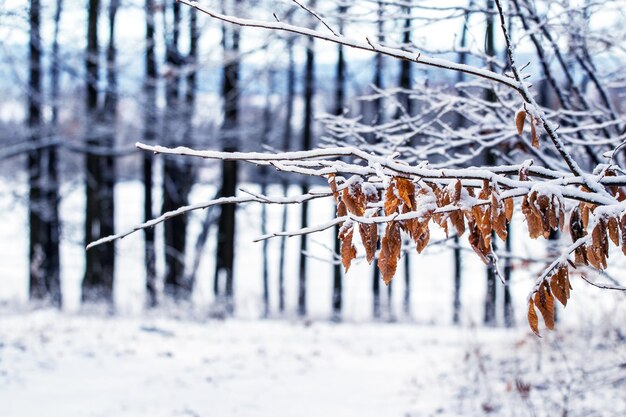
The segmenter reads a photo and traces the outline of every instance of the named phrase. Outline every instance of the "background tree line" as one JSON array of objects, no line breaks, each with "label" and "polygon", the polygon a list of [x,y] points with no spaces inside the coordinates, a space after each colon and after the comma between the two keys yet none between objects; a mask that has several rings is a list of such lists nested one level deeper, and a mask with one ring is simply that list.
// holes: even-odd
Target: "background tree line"
[{"label": "background tree line", "polygon": [[[431,94],[445,84],[468,82],[462,74],[455,79],[420,69],[408,61],[389,61],[380,54],[357,61],[352,69],[344,46],[322,49],[314,39],[274,33],[260,37],[237,27],[220,24],[175,1],[131,2],[87,0],[83,12],[71,9],[66,19],[66,2],[31,0],[29,5],[3,17],[3,27],[15,22],[28,36],[26,59],[12,64],[27,69],[23,87],[26,112],[22,121],[25,129],[6,137],[2,160],[12,163],[24,160],[28,182],[29,238],[29,286],[31,299],[62,305],[59,206],[64,178],[70,159],[85,192],[84,243],[116,233],[115,214],[125,203],[116,200],[115,188],[127,171],[143,183],[144,220],[189,204],[190,194],[202,173],[201,165],[189,160],[168,156],[158,160],[147,152],[141,155],[141,169],[127,164],[135,139],[154,144],[208,148],[228,152],[243,150],[309,150],[322,143],[332,145],[353,140],[346,126],[352,113],[361,114],[356,135],[362,143],[374,147],[392,143],[396,135],[405,135],[402,143],[394,148],[409,160],[440,159],[443,165],[456,154],[466,154],[460,165],[508,163],[507,155],[523,144],[494,137],[489,127],[483,127],[468,102],[480,95],[481,106],[488,108],[504,101],[500,91],[483,85],[451,89],[439,94],[455,98],[461,107],[441,116],[436,114]],[[412,51],[427,27],[441,21],[458,34],[447,49],[435,52],[461,63],[472,63],[503,74],[508,72],[504,50],[496,41],[495,5],[493,0],[460,1],[443,12],[440,7],[423,1],[307,2],[305,6],[292,2],[231,0],[212,5],[227,14],[250,15],[271,10],[279,19],[318,29],[376,32],[377,42]],[[597,76],[587,34],[595,6],[568,7],[552,2],[510,1],[507,11],[518,18],[511,31],[528,31],[533,48],[531,57],[542,71],[540,105],[564,109],[565,126],[575,124],[575,112],[592,112],[602,106],[594,116],[599,134],[612,141],[624,122],[612,99],[620,88],[607,89]],[[217,240],[213,284],[217,311],[230,316],[235,310],[234,262],[237,255],[235,205],[224,205],[206,212],[197,241],[190,241],[186,216],[178,216],[164,223],[162,245],[157,245],[156,228],[144,229],[145,250],[146,306],[155,307],[166,297],[179,301],[189,301],[197,281],[197,263],[213,229]],[[276,175],[265,166],[256,171],[242,168],[237,161],[225,160],[216,168],[217,198],[235,197],[242,182],[259,183],[263,195],[269,185],[280,185],[285,196],[295,180],[303,195],[315,184],[310,179]],[[82,296],[84,301],[112,304],[116,255],[114,243],[86,251]],[[458,142],[446,157],[418,152],[431,136],[412,127],[418,117],[445,120],[447,124],[433,128],[445,136],[447,125],[485,135],[485,146],[464,142],[447,131]],[[278,312],[285,312],[285,279],[298,279],[297,314],[307,316],[308,259],[309,241],[306,235],[301,236],[298,277],[285,276],[286,238],[282,236],[278,261]],[[513,325],[511,297],[507,285],[498,287],[492,266],[486,270],[485,324],[496,324],[497,288],[502,288],[502,308],[505,325]],[[537,34],[528,28],[550,17],[555,6],[577,22],[565,49],[550,27]],[[391,284],[383,295],[379,271],[372,269],[372,316],[393,318]],[[458,322],[463,269],[460,243],[454,239],[450,256],[454,266],[453,322]],[[343,274],[339,259],[334,257],[332,306],[334,318],[342,318]],[[143,34],[143,45],[131,47],[125,41],[126,28],[119,28],[119,15],[129,12]],[[270,316],[269,256],[266,242],[258,246],[263,253],[263,313]],[[404,256],[403,315],[411,314],[411,256]],[[86,41],[80,47],[62,43],[62,35],[76,25],[84,26]],[[600,159],[598,147],[580,146],[581,160],[593,167]],[[314,215],[305,201],[299,214],[300,226],[305,229]],[[121,101],[136,101],[131,118],[125,118]],[[156,273],[157,251],[166,259],[163,277]],[[511,278],[511,257],[505,257],[504,280]],[[209,50],[202,51],[202,39],[219,35],[220,41],[204,43]],[[584,92],[592,88],[599,97],[591,103]],[[261,214],[262,231],[267,232],[267,212]],[[281,221],[285,230],[289,214],[285,205]],[[511,254],[511,232],[502,251]],[[589,132],[578,131],[579,141],[589,140]],[[333,53],[333,59],[319,60],[321,54]],[[334,239],[334,253],[339,253],[339,240]],[[312,10],[318,10],[325,17],[320,21]],[[405,131],[384,131],[394,125]],[[207,107],[207,96],[218,97]],[[124,131],[131,121],[132,135]],[[321,115],[323,128],[314,117]]]}]

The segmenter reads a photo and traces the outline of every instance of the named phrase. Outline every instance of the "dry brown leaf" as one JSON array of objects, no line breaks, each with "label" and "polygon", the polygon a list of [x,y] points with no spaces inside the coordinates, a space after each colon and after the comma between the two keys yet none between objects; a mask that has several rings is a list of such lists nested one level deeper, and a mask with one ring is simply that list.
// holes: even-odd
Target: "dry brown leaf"
[{"label": "dry brown leaf", "polygon": [[529,199],[529,196],[524,196],[522,204],[522,212],[526,219],[528,227],[529,232],[529,236],[533,239],[543,236],[543,229],[540,215],[538,214],[536,209]]},{"label": "dry brown leaf", "polygon": [[516,113],[515,122],[518,134],[518,135],[522,135],[523,133],[524,125],[526,117],[527,114],[525,110],[521,110]]},{"label": "dry brown leaf", "polygon": [[564,306],[566,306],[568,298],[566,288],[565,271],[568,269],[564,266],[561,266],[557,271],[551,278],[550,283],[550,288],[553,294],[558,301]]},{"label": "dry brown leaf", "polygon": [[[575,242],[586,235],[586,231],[583,227],[582,222],[580,206],[575,206],[572,210],[570,217],[570,222],[569,226],[572,242]],[[575,248],[575,263],[587,265],[588,263],[586,252],[584,245]]]},{"label": "dry brown leaf", "polygon": [[392,221],[387,224],[385,234],[381,241],[381,249],[378,260],[378,266],[381,272],[384,282],[388,285],[394,277],[397,267],[397,263],[401,253],[401,237],[400,228],[398,222]]},{"label": "dry brown leaf", "polygon": [[533,148],[539,149],[539,140],[534,121],[531,120],[531,124],[530,122],[531,128],[531,144]]},{"label": "dry brown leaf", "polygon": [[347,210],[351,213],[358,216],[363,216],[365,212],[366,204],[366,200],[364,195],[361,190],[360,186],[354,185],[344,189],[342,195],[342,199],[345,203]]},{"label": "dry brown leaf", "polygon": [[338,217],[342,217],[347,215],[347,210],[345,204],[343,200],[340,200],[337,206],[337,215]]},{"label": "dry brown leaf", "polygon": [[354,228],[350,228],[350,230],[345,233],[341,234],[341,255],[342,263],[344,267],[346,272],[349,270],[352,261],[356,256],[356,249],[352,241],[353,238]]},{"label": "dry brown leaf", "polygon": [[390,215],[397,212],[397,210],[400,204],[400,199],[396,196],[395,189],[396,186],[395,181],[392,181],[386,190],[385,194],[385,198],[384,207],[385,215]]},{"label": "dry brown leaf", "polygon": [[539,289],[535,294],[534,301],[541,314],[548,329],[553,330],[554,328],[554,298],[549,290],[549,286],[545,285],[541,285]]},{"label": "dry brown leaf", "polygon": [[488,256],[490,253],[490,246],[486,246],[482,235],[479,230],[479,229],[474,220],[468,222],[469,231],[470,231],[469,235],[468,240],[473,249],[479,256],[482,261],[488,266],[490,262]]},{"label": "dry brown leaf", "polygon": [[511,221],[514,211],[514,200],[511,198],[504,200],[505,213],[507,221]]},{"label": "dry brown leaf", "polygon": [[531,298],[528,303],[528,312],[527,316],[528,322],[532,331],[539,337],[541,337],[538,330],[538,317],[534,307],[534,303],[532,299],[533,298]]},{"label": "dry brown leaf", "polygon": [[396,188],[399,196],[402,201],[408,208],[412,210],[415,206],[415,185],[408,179],[398,177],[396,180]]},{"label": "dry brown leaf", "polygon": [[460,180],[457,180],[455,184],[454,194],[453,195],[451,199],[451,201],[454,205],[458,204],[461,198],[462,192],[462,184]]},{"label": "dry brown leaf", "polygon": [[614,245],[619,246],[620,244],[619,228],[619,223],[616,217],[609,217],[607,224],[607,228],[609,233],[609,236]]},{"label": "dry brown leaf", "polygon": [[371,263],[375,256],[377,247],[378,239],[378,229],[376,224],[372,224],[360,223],[359,228],[360,235],[366,254],[367,263],[371,264]]}]

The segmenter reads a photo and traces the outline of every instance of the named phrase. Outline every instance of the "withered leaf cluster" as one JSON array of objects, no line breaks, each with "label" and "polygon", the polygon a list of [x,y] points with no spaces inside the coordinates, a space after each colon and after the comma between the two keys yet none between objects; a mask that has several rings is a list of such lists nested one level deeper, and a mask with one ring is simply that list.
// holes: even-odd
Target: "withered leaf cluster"
[{"label": "withered leaf cluster", "polygon": [[[435,181],[414,183],[410,178],[395,176],[385,186],[353,181],[338,192],[335,175],[330,175],[328,179],[337,205],[337,216],[350,218],[341,224],[339,235],[341,242],[341,259],[346,272],[357,255],[354,237],[357,231],[363,246],[367,262],[371,264],[375,257],[384,282],[388,285],[394,277],[402,250],[403,234],[409,237],[419,254],[426,248],[430,240],[430,222],[437,224],[448,235],[451,230],[460,236],[467,232],[470,246],[486,264],[493,262],[492,239],[495,234],[502,240],[507,238],[508,228],[514,212],[514,202],[512,197],[503,198],[499,189],[485,180],[480,188],[475,182],[464,185],[459,179],[440,186]],[[548,330],[554,328],[554,298],[565,306],[570,296],[571,287],[568,268],[577,265],[586,265],[601,270],[606,269],[610,240],[626,254],[626,215],[618,210],[605,210],[587,202],[579,202],[570,212],[568,226],[573,245],[574,261],[560,262],[539,282],[529,297],[528,320],[531,328],[538,336],[538,309]],[[565,203],[562,196],[548,187],[534,187],[522,198],[521,211],[526,220],[529,236],[534,239],[541,237],[548,238],[553,231],[564,231],[566,223]],[[612,193],[621,197],[619,189]],[[385,229],[380,234],[379,225]],[[524,126],[521,118],[517,122]]]}]

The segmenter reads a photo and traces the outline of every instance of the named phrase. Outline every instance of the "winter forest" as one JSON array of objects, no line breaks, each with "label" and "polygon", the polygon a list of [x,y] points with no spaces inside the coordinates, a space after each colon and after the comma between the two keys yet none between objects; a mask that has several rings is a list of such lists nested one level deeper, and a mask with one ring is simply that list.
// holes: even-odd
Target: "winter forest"
[{"label": "winter forest", "polygon": [[0,417],[63,416],[493,416],[626,416],[626,47],[626,0],[0,0]]}]

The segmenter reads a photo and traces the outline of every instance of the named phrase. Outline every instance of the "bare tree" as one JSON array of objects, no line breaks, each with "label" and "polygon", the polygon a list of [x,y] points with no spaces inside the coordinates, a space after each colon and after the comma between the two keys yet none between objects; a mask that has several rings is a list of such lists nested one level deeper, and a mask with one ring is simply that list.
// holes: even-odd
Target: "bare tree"
[{"label": "bare tree", "polygon": [[42,171],[41,162],[43,153],[37,144],[41,139],[43,133],[42,106],[42,68],[40,27],[41,17],[41,6],[39,0],[31,0],[29,11],[29,69],[28,124],[30,139],[34,144],[34,150],[29,152],[27,160],[27,170],[29,177],[29,218],[30,236],[29,249],[30,293],[31,299],[42,299],[46,297],[47,293],[45,270],[42,266],[46,256],[44,250],[46,245],[44,231],[42,185],[44,173]]},{"label": "bare tree", "polygon": [[[239,80],[240,76],[240,32],[237,27],[231,28],[224,26],[223,31],[223,39],[224,61],[222,87],[222,92],[224,119],[222,130],[222,147],[225,152],[236,152],[239,146],[238,133],[239,115],[238,100],[240,92]],[[222,206],[218,226],[216,267],[214,281],[214,291],[218,300],[225,310],[226,314],[232,314],[234,310],[234,269],[235,247],[235,206]],[[238,166],[236,161],[222,161],[222,173],[221,196],[228,197],[235,195],[238,181]],[[241,0],[235,0],[231,3],[236,9],[241,4]],[[223,290],[219,287],[223,286]]]},{"label": "bare tree", "polygon": [[[304,118],[302,132],[302,149],[311,149],[313,144],[313,123],[315,84],[315,62],[314,39],[310,36],[307,40],[306,51],[306,58],[304,76],[304,87],[303,91],[304,99]],[[307,294],[306,290],[307,282],[307,257],[308,239],[306,235],[302,235],[300,243],[299,268],[298,283],[298,315],[305,316],[307,312]],[[309,206],[306,200],[301,207],[301,218],[300,222],[302,229],[308,226],[309,217],[308,212]],[[301,184],[302,194],[307,194],[309,190],[309,185],[307,177],[303,177]],[[313,1],[310,6],[315,8],[315,2]]]},{"label": "bare tree", "polygon": [[[143,89],[145,98],[143,119],[144,119],[143,135],[145,143],[153,143],[157,138],[157,123],[158,119],[157,108],[157,67],[155,49],[156,40],[155,35],[155,0],[146,0],[145,5],[146,22],[145,43],[145,76]],[[148,228],[144,230],[145,245],[144,250],[146,277],[146,283],[147,305],[154,308],[158,303],[156,268],[155,237],[154,228]],[[142,176],[144,191],[144,216],[145,222],[154,217],[153,210],[153,156],[147,153],[143,157],[143,165]]]}]

